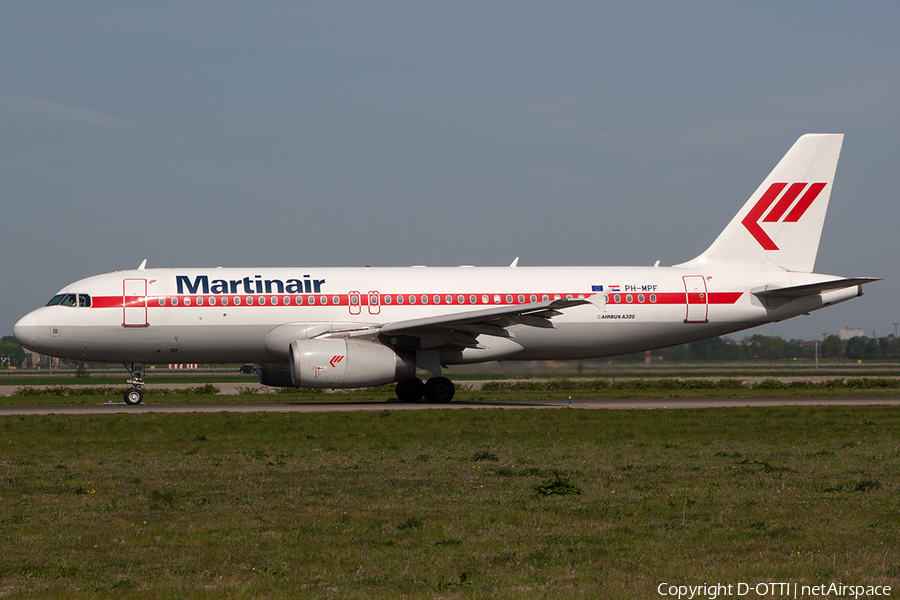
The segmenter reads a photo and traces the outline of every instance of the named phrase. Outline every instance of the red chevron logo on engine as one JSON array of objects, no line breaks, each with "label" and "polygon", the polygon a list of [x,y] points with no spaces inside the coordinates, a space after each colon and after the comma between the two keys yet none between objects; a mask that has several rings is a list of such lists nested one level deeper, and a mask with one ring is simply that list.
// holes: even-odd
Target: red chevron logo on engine
[{"label": "red chevron logo on engine", "polygon": [[344,355],[336,355],[332,357],[332,358],[329,362],[329,363],[332,367],[336,367],[338,363],[339,363],[344,359]]},{"label": "red chevron logo on engine", "polygon": [[[823,182],[813,183],[797,182],[792,184],[782,183],[772,183],[760,199],[751,209],[741,222],[748,231],[765,250],[779,250],[778,246],[761,227],[760,222],[767,223],[774,222],[795,223],[802,217],[827,184]],[[763,219],[763,216],[777,198],[778,201]]]}]

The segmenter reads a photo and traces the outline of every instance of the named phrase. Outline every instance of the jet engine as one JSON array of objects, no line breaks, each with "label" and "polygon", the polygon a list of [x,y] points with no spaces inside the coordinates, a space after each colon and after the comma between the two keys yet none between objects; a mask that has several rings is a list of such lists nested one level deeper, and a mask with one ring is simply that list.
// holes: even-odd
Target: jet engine
[{"label": "jet engine", "polygon": [[297,387],[346,388],[373,386],[415,378],[415,361],[412,355],[402,355],[387,347],[378,343],[335,338],[337,339],[302,339],[294,341],[290,344],[289,364],[293,385]]}]

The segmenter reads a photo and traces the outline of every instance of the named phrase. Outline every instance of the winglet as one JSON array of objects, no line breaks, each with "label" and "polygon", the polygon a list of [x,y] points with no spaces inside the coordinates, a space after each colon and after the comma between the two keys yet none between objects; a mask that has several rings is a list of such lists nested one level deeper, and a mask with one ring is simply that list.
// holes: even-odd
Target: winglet
[{"label": "winglet", "polygon": [[139,264],[138,270],[145,270],[146,265],[147,263],[147,259],[145,258],[140,265]]}]

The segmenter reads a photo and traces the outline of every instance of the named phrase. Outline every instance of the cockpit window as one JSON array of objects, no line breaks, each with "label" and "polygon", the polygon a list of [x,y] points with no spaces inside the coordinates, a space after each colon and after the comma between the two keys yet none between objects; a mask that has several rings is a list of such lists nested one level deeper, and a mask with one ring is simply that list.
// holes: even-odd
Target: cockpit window
[{"label": "cockpit window", "polygon": [[74,306],[87,307],[91,307],[91,299],[89,295],[81,294],[73,294],[59,294],[53,297],[47,304],[47,306],[51,306],[58,305],[76,307]]}]

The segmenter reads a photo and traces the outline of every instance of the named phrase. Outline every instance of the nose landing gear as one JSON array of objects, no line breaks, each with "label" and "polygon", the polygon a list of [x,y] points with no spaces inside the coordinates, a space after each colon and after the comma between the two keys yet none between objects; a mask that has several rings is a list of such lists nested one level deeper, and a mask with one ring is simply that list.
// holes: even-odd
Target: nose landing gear
[{"label": "nose landing gear", "polygon": [[144,367],[144,363],[134,363],[130,365],[125,365],[132,377],[126,382],[134,386],[124,393],[124,402],[129,405],[137,405],[141,403],[143,399],[143,395],[141,388],[143,385]]}]

